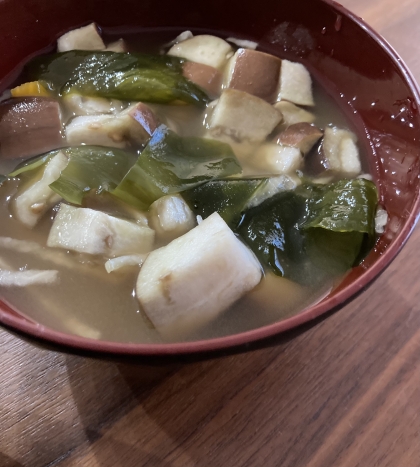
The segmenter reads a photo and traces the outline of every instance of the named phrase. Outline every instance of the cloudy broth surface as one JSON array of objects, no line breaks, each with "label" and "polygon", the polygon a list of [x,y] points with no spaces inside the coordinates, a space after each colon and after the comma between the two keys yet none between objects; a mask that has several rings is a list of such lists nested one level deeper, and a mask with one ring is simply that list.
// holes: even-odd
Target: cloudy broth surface
[{"label": "cloudy broth surface", "polygon": [[[306,307],[321,300],[340,281],[341,277],[331,277],[324,284],[313,286],[310,280],[306,281],[307,285],[301,285],[277,276],[267,270],[260,284],[208,325],[187,335],[161,336],[155,329],[141,308],[135,294],[135,288],[139,267],[130,267],[120,272],[107,274],[103,258],[46,248],[46,242],[57,208],[52,209],[33,230],[24,227],[11,215],[9,202],[16,192],[18,181],[14,179],[6,182],[0,187],[0,236],[35,242],[42,246],[36,252],[24,253],[5,248],[0,245],[0,265],[14,270],[37,269],[54,269],[59,271],[59,283],[52,285],[35,285],[24,287],[0,287],[0,298],[29,318],[52,329],[89,338],[128,343],[158,343],[170,341],[206,339],[234,334],[264,326],[297,314]],[[321,128],[332,125],[355,132],[354,127],[331,97],[318,84],[314,83],[315,106],[309,110],[316,115],[315,125]],[[202,136],[204,131],[203,123],[206,111],[192,106],[176,106],[150,105],[157,109],[166,107],[166,113],[176,124],[180,136]],[[131,44],[141,51],[155,51],[163,41],[155,38],[157,46],[141,48],[142,38],[140,34]],[[8,174],[17,161],[0,161],[0,174]],[[359,144],[363,170],[367,171],[366,156],[363,152],[363,145]],[[51,259],[52,251],[56,259]]]}]

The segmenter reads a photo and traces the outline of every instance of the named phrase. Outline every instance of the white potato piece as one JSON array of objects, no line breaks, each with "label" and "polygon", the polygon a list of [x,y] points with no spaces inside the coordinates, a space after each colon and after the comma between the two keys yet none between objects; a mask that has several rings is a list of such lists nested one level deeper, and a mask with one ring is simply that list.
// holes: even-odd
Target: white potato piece
[{"label": "white potato piece", "polygon": [[87,208],[80,208],[62,204],[54,220],[47,242],[47,246],[61,248],[78,252],[109,257],[114,257],[126,255],[148,253],[153,247],[155,234],[153,230],[133,222],[121,219]]},{"label": "white potato piece", "polygon": [[72,30],[60,37],[57,41],[57,52],[64,52],[74,50],[105,50],[105,45],[99,33],[95,23],[92,23],[87,26]]},{"label": "white potato piece", "polygon": [[0,269],[0,287],[24,287],[32,285],[41,285],[54,284],[58,282],[58,271],[54,270],[32,270],[18,271],[4,270]]},{"label": "white potato piece", "polygon": [[300,105],[309,106],[313,106],[314,102],[312,92],[312,82],[310,74],[304,65],[286,60],[282,60],[281,68],[280,72],[279,89],[277,100],[279,101],[284,100]]},{"label": "white potato piece", "polygon": [[212,115],[210,116],[208,125],[211,134],[217,136],[221,134],[227,135],[238,141],[245,140],[253,142],[260,142],[264,141],[282,119],[281,113],[272,106],[262,99],[244,92],[232,89],[225,89],[214,107]]},{"label": "white potato piece", "polygon": [[32,228],[36,225],[46,212],[60,201],[63,198],[52,190],[49,185],[59,178],[62,170],[64,170],[68,163],[67,157],[61,151],[47,163],[40,179],[35,181],[28,187],[24,187],[22,192],[18,192],[17,196],[12,200],[12,211],[15,217],[23,224],[27,227]]},{"label": "white potato piece", "polygon": [[228,59],[232,56],[234,52],[231,46],[224,40],[215,36],[209,35],[199,35],[178,43],[172,46],[168,53],[170,55],[184,58],[190,61],[195,62],[214,67],[220,70],[224,67]]},{"label": "white potato piece", "polygon": [[164,48],[171,47],[174,45],[184,41],[193,37],[194,37],[191,31],[187,30],[180,34],[174,39],[171,41],[163,45]]},{"label": "white potato piece", "polygon": [[116,114],[120,112],[124,109],[124,105],[121,100],[92,97],[88,97],[73,93],[63,97],[62,100],[65,110],[73,116],[86,116],[106,114]]},{"label": "white potato piece", "polygon": [[183,198],[179,195],[167,195],[156,200],[150,207],[150,215],[149,219],[150,225],[155,231],[157,235],[160,239],[168,241],[178,237],[188,232],[196,226],[196,220],[193,213]]},{"label": "white potato piece", "polygon": [[262,145],[261,145],[250,161],[254,167],[260,171],[260,173],[271,174],[295,174],[297,170],[301,168],[303,161],[303,157],[299,148],[283,146],[272,143],[267,143]]},{"label": "white potato piece", "polygon": [[299,107],[292,103],[287,101],[281,101],[274,104],[274,107],[281,112],[283,117],[282,126],[286,127],[294,124],[301,123],[314,123],[316,118],[315,115],[308,111]]},{"label": "white potato piece", "polygon": [[214,213],[192,230],[168,245],[150,253],[143,265],[138,278],[136,289],[138,299],[143,309],[160,334],[169,338],[179,333],[187,333],[199,328],[214,319],[242,296],[253,288],[260,282],[262,275],[261,266],[254,255],[234,234],[218,214]]},{"label": "white potato piece", "polygon": [[327,127],[325,130],[323,144],[323,152],[329,170],[337,172],[343,173],[349,176],[356,176],[362,171],[358,148],[356,144],[357,138],[355,134],[347,130],[336,128],[338,127]]}]

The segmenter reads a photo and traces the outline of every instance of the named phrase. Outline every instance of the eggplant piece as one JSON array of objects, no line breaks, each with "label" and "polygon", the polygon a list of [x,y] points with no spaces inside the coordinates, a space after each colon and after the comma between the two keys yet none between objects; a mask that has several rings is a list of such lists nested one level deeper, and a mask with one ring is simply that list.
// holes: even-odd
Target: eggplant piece
[{"label": "eggplant piece", "polygon": [[8,270],[0,269],[0,287],[23,287],[35,285],[39,285],[56,284],[59,278],[58,275],[59,275],[58,271],[54,270],[35,270],[13,271]]},{"label": "eggplant piece", "polygon": [[70,94],[63,97],[62,100],[65,110],[73,116],[86,116],[108,114],[112,114],[114,115],[120,112],[124,109],[124,105],[121,101],[114,99],[110,99],[95,97],[88,97],[78,94]]},{"label": "eggplant piece", "polygon": [[240,48],[230,60],[227,69],[227,75],[224,83],[224,87],[246,92],[262,99],[270,103],[274,102],[277,96],[279,77],[281,65],[281,60],[272,55],[257,51]]},{"label": "eggplant piece", "polygon": [[184,58],[192,62],[200,63],[220,70],[224,67],[227,61],[233,54],[233,49],[227,42],[220,38],[210,35],[199,35],[183,41],[176,44],[168,51],[168,55]]},{"label": "eggplant piece", "polygon": [[109,115],[79,116],[73,119],[66,127],[66,137],[69,145],[78,145],[82,144],[106,146],[110,147],[123,148],[128,146],[130,142],[134,142],[138,144],[143,144],[147,142],[159,124],[159,122],[150,108],[146,105],[142,103],[138,103],[113,116]]},{"label": "eggplant piece", "polygon": [[348,176],[355,176],[361,173],[361,166],[358,148],[356,144],[357,138],[355,134],[347,130],[340,129],[335,127],[331,128],[326,128],[322,146],[322,152],[320,152],[320,156],[324,158],[322,162],[325,168],[332,171],[344,174]]},{"label": "eggplant piece", "polygon": [[303,163],[303,158],[299,148],[277,145],[279,144],[267,143],[262,145],[261,145],[250,161],[251,164],[263,174],[274,174],[278,175],[285,174],[293,174],[300,169]]},{"label": "eggplant piece", "polygon": [[323,132],[315,126],[308,123],[302,122],[290,126],[275,137],[274,138],[277,144],[292,147],[298,148],[302,153],[304,155],[308,154],[314,146],[323,136]]},{"label": "eggplant piece", "polygon": [[47,242],[47,246],[61,248],[78,252],[109,257],[147,253],[152,250],[155,236],[154,231],[147,227],[139,225],[137,223],[121,219],[96,211],[86,208],[80,208],[62,204],[54,220]]},{"label": "eggplant piece", "polygon": [[105,45],[99,33],[95,23],[92,23],[87,26],[72,30],[60,37],[57,41],[57,48],[58,52],[63,52],[75,50],[105,50]]},{"label": "eggplant piece", "polygon": [[168,338],[175,337],[176,333],[186,334],[212,321],[238,299],[253,288],[260,282],[262,275],[261,267],[254,255],[234,234],[218,214],[214,213],[192,230],[168,245],[150,253],[143,265],[137,280],[136,291],[137,297],[144,311],[160,334]]},{"label": "eggplant piece", "polygon": [[222,74],[216,68],[206,65],[198,63],[192,62],[186,62],[183,67],[183,75],[189,80],[201,88],[211,97],[217,97],[220,95],[222,82]]},{"label": "eggplant piece", "polygon": [[289,60],[282,60],[280,73],[279,88],[277,100],[279,101],[284,100],[300,105],[309,106],[314,106],[314,102],[312,92],[312,84],[311,77],[307,69],[302,64],[288,61]]},{"label": "eggplant piece", "polygon": [[180,195],[167,195],[155,201],[150,207],[149,221],[151,227],[155,230],[156,234],[160,240],[168,242],[188,232],[196,226],[196,218],[188,205]]},{"label": "eggplant piece", "polygon": [[308,111],[299,107],[292,103],[287,101],[281,101],[274,104],[274,107],[281,112],[283,116],[283,121],[281,122],[281,126],[286,128],[291,125],[304,122],[310,123],[314,123],[316,118],[315,115]]},{"label": "eggplant piece", "polygon": [[238,141],[247,140],[253,142],[260,142],[264,141],[282,119],[281,113],[262,99],[247,93],[233,89],[225,89],[215,106],[209,121],[209,125],[210,133],[216,136],[223,134],[227,135]]},{"label": "eggplant piece", "polygon": [[0,104],[0,159],[10,159],[27,158],[61,147],[63,143],[61,132],[62,127],[60,106],[57,100],[43,97],[25,97],[27,98],[12,99],[5,101]]},{"label": "eggplant piece", "polygon": [[61,176],[61,171],[65,169],[69,161],[63,152],[60,152],[48,161],[46,164],[40,179],[31,181],[29,186],[25,185],[23,191],[19,192],[12,201],[12,211],[15,216],[21,223],[30,228],[33,228],[47,211],[63,199],[62,197],[51,189],[49,185],[56,181]]},{"label": "eggplant piece", "polygon": [[119,53],[125,53],[129,52],[127,44],[124,39],[120,38],[120,39],[109,44],[108,45],[105,49],[105,51],[107,51]]}]

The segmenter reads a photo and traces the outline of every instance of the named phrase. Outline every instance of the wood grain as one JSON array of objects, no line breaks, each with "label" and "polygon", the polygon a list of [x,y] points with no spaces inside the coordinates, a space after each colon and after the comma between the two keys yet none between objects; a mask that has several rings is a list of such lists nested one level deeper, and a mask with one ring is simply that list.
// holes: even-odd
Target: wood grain
[{"label": "wood grain", "polygon": [[[155,365],[120,363],[59,353],[39,348],[0,328],[0,467],[82,466],[87,467],[261,467],[420,467],[420,287],[418,282],[420,233],[417,229],[400,255],[388,269],[368,290],[338,312],[294,335],[274,340],[275,345],[232,356],[222,356],[212,360]],[[343,0],[344,5],[363,17],[389,40],[406,61],[416,78],[420,80],[420,2],[416,0]]]}]

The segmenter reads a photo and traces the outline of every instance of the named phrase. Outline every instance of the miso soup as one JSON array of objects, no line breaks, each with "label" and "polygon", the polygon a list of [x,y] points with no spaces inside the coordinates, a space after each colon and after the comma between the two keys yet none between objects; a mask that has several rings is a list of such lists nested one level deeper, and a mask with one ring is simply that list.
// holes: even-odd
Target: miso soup
[{"label": "miso soup", "polygon": [[226,40],[213,35],[184,33],[167,43],[167,34],[105,39],[95,24],[66,33],[57,42],[57,52],[37,57],[27,64],[13,87],[4,92],[0,100],[0,195],[0,298],[33,320],[56,330],[96,339],[137,343],[167,342],[214,338],[250,330],[290,317],[326,296],[352,267],[360,263],[374,245],[387,214],[378,208],[377,189],[369,174],[364,149],[345,114],[302,65],[260,51],[257,44]]}]

